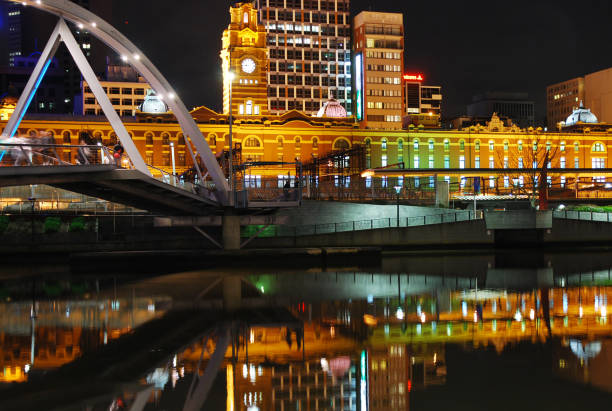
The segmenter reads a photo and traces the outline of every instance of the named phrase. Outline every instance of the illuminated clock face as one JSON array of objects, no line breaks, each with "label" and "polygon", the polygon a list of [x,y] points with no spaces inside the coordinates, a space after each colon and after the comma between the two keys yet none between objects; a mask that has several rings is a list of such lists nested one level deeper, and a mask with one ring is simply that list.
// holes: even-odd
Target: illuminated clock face
[{"label": "illuminated clock face", "polygon": [[253,73],[256,67],[256,64],[254,60],[250,58],[245,58],[247,59],[242,60],[241,66],[243,71],[248,74]]}]

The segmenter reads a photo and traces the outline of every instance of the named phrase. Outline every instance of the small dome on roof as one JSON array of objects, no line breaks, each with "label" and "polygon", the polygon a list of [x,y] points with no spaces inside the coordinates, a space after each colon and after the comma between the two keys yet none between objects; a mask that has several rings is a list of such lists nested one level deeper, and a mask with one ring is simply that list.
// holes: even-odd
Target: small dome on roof
[{"label": "small dome on roof", "polygon": [[336,100],[331,97],[321,108],[318,112],[316,116],[317,117],[343,118],[347,118],[347,113],[345,108]]},{"label": "small dome on roof", "polygon": [[155,93],[152,89],[149,89],[145,98],[142,104],[138,108],[141,112],[149,114],[160,114],[168,112],[168,107]]},{"label": "small dome on roof", "polygon": [[585,109],[581,101],[580,107],[574,110],[570,116],[566,120],[564,126],[570,126],[574,125],[578,123],[598,123],[597,117],[592,113],[591,113],[590,109]]}]

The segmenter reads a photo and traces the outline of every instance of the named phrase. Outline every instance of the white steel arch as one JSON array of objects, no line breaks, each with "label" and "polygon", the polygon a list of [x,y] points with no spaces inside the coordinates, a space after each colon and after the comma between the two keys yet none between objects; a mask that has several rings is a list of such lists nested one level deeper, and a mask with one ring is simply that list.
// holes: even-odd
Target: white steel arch
[{"label": "white steel arch", "polygon": [[223,205],[233,205],[233,200],[229,195],[229,187],[222,170],[219,166],[215,157],[194,120],[184,104],[177,95],[169,83],[161,73],[145,55],[128,39],[111,25],[93,13],[67,0],[9,0],[15,3],[33,7],[45,11],[72,22],[80,28],[85,28],[94,36],[118,53],[124,61],[129,62],[164,100],[176,117],[183,131],[184,136],[193,142],[207,169],[215,185],[218,199]]}]

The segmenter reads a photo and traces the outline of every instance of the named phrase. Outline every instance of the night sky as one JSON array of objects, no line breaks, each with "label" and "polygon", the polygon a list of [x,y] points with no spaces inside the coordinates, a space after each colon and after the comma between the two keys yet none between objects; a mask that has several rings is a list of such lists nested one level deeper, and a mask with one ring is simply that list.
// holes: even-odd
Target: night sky
[{"label": "night sky", "polygon": [[[362,10],[403,12],[405,20],[405,67],[408,72],[421,71],[429,84],[443,86],[443,109],[445,118],[464,114],[472,96],[485,91],[508,91],[527,92],[536,103],[536,116],[538,123],[545,123],[545,89],[547,85],[606,68],[612,67],[612,30],[609,25],[612,14],[612,2],[605,0],[589,0],[571,1],[561,0],[463,1],[351,0],[354,14]],[[148,55],[174,86],[189,108],[201,105],[220,111],[222,89],[219,53],[222,32],[229,22],[229,1],[195,0],[114,0],[114,24]]]}]

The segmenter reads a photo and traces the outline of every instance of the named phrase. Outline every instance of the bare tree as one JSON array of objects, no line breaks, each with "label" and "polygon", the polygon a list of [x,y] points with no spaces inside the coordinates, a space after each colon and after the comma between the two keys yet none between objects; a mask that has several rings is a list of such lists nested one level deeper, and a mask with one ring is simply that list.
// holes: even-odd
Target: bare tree
[{"label": "bare tree", "polygon": [[509,141],[504,141],[504,145],[503,150],[496,152],[498,162],[504,169],[508,169],[507,173],[501,174],[510,180],[509,182],[513,189],[516,193],[528,195],[533,205],[538,195],[538,188],[542,184],[549,184],[541,179],[547,180],[547,170],[553,167],[553,163],[556,163],[561,152],[560,143],[560,138],[556,136],[544,135],[537,133],[533,134],[525,134],[523,139],[518,139],[516,146],[510,146]]}]

